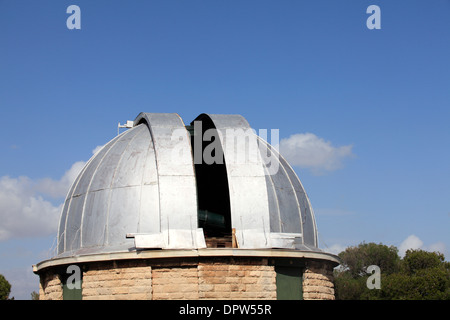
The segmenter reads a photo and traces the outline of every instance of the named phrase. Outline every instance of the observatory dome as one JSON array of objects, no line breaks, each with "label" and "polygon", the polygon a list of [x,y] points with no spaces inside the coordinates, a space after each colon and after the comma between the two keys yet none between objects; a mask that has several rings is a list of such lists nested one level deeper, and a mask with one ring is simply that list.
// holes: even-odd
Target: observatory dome
[{"label": "observatory dome", "polygon": [[88,162],[77,177],[67,195],[60,218],[58,233],[57,256],[64,257],[103,253],[125,252],[143,249],[196,249],[209,247],[212,239],[230,239],[229,247],[247,249],[264,249],[268,248],[318,252],[317,231],[313,212],[307,195],[298,177],[284,158],[267,142],[252,131],[247,121],[241,115],[224,115],[202,114],[186,126],[178,115],[170,113],[140,113],[131,127],[103,146]]}]

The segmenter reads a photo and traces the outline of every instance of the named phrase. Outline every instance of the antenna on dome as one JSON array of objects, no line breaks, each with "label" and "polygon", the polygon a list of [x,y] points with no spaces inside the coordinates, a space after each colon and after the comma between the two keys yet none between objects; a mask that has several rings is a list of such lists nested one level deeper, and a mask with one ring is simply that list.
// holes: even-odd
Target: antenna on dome
[{"label": "antenna on dome", "polygon": [[134,121],[127,120],[126,124],[122,125],[121,125],[119,121],[118,125],[118,129],[117,127],[118,134],[119,136],[119,132],[120,128],[132,128],[134,125]]}]

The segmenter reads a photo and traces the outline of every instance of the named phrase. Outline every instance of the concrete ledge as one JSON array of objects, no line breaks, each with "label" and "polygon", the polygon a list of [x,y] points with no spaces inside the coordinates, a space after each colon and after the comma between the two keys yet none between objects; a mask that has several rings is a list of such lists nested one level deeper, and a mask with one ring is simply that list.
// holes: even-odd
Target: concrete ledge
[{"label": "concrete ledge", "polygon": [[284,249],[242,249],[220,248],[211,248],[207,249],[185,250],[148,250],[124,252],[106,253],[74,256],[70,257],[55,258],[43,261],[33,266],[33,272],[37,274],[43,270],[50,267],[72,264],[81,263],[107,261],[119,260],[142,259],[176,258],[215,257],[255,257],[278,258],[299,258],[325,260],[336,266],[340,264],[339,258],[335,255],[323,252],[303,251]]}]

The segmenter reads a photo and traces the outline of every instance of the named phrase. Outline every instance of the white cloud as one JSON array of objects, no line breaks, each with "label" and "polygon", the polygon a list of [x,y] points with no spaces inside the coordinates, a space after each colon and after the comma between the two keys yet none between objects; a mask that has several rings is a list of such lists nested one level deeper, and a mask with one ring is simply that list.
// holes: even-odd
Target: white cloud
[{"label": "white cloud", "polygon": [[93,149],[92,154],[94,155],[101,150],[104,146],[105,145],[101,145],[97,146],[97,147]]},{"label": "white cloud", "polygon": [[12,269],[2,270],[2,273],[11,285],[11,291],[9,297],[10,298],[14,297],[15,300],[31,300],[31,292],[35,291],[39,293],[39,278],[32,271],[32,267],[20,267]]},{"label": "white cloud", "polygon": [[70,169],[66,171],[62,178],[58,180],[54,180],[50,178],[46,178],[39,180],[36,184],[35,188],[37,192],[50,196],[54,198],[65,197],[69,189],[81,170],[84,166],[86,162],[81,161],[74,163]]},{"label": "white cloud", "polygon": [[415,250],[416,249],[421,249],[423,246],[423,242],[421,239],[414,235],[410,235],[401,243],[398,249],[399,249],[399,253],[402,258],[405,254],[407,250],[411,249]]},{"label": "white cloud", "polygon": [[[446,252],[446,245],[442,242],[436,242],[438,243],[434,243],[428,246],[427,245],[427,250],[433,252],[439,252],[445,254]],[[446,254],[445,256],[447,256]]]},{"label": "white cloud", "polygon": [[331,171],[336,170],[342,167],[342,161],[346,158],[353,156],[352,150],[353,146],[349,145],[336,147],[329,141],[327,141],[311,133],[292,134],[289,138],[281,139],[279,148],[281,153],[291,165],[311,169],[313,173],[319,174],[325,171]]},{"label": "white cloud", "polygon": [[5,176],[0,178],[0,240],[5,240],[14,237],[30,237],[50,234],[55,231],[61,207],[62,206],[55,206],[50,202],[45,200],[34,191],[32,180],[26,177],[12,178]]},{"label": "white cloud", "polygon": [[412,249],[412,250],[421,249],[427,251],[434,252],[438,252],[442,253],[446,256],[446,246],[445,244],[441,242],[437,242],[429,245],[424,245],[424,243],[420,238],[413,234],[409,236],[400,244],[399,249],[399,254],[402,258],[404,256],[407,250]]},{"label": "white cloud", "polygon": [[334,244],[328,247],[324,248],[324,251],[331,253],[336,255],[343,251],[347,248],[347,246],[339,244]]},{"label": "white cloud", "polygon": [[[72,184],[85,164],[85,161],[78,161],[71,166],[59,180],[48,178],[39,179],[35,181],[25,176],[14,178],[7,176],[0,177],[0,241],[6,240],[12,238],[39,237],[49,235],[57,231],[59,218],[63,204],[63,200]],[[60,204],[55,204],[48,198],[62,202]],[[97,152],[100,148],[98,147],[93,150],[93,153]]]},{"label": "white cloud", "polygon": [[[427,245],[425,245],[423,241],[418,237],[416,235],[412,234],[402,241],[402,242],[398,248],[399,252],[399,256],[403,258],[405,255],[406,251],[410,249],[413,250],[421,249],[430,252],[439,252],[444,254],[448,261],[448,254],[446,245],[442,242],[438,242]],[[329,246],[325,245],[322,249],[326,252],[331,253],[336,255],[345,250],[349,247],[355,245],[344,245],[336,243]]]}]

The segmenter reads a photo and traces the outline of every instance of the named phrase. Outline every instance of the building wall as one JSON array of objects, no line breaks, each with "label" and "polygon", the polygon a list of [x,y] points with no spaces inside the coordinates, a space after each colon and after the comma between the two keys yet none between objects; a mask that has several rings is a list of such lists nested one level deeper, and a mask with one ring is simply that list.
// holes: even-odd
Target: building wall
[{"label": "building wall", "polygon": [[[157,300],[172,299],[187,299],[191,300],[204,299],[276,299],[277,295],[275,266],[266,258],[222,258],[192,259],[178,259],[130,260],[88,263],[83,265],[82,293],[83,299],[92,300],[99,299],[106,300],[117,299],[121,300],[128,299],[138,300],[149,299]],[[323,263],[312,262],[307,264],[303,274],[303,299],[334,299],[332,268]],[[61,282],[57,274],[52,274],[50,269],[45,273],[41,274],[40,299],[63,299],[63,292]]]},{"label": "building wall", "polygon": [[249,260],[239,260],[229,261],[225,260],[211,261],[200,263],[198,267],[199,285],[199,299],[276,299],[276,283],[274,267],[269,265],[267,259]]},{"label": "building wall", "polygon": [[306,300],[334,300],[335,296],[333,278],[333,268],[325,263],[312,262],[308,263],[306,268],[303,274],[303,298]]},{"label": "building wall", "polygon": [[152,299],[152,272],[151,267],[146,266],[145,261],[137,261],[105,262],[89,264],[83,273],[82,288],[83,299],[89,300],[96,299],[109,300],[113,299],[122,300],[145,300]]},{"label": "building wall", "polygon": [[60,279],[58,275],[53,273],[51,272],[46,272],[40,275],[40,279],[39,294],[40,300],[63,300],[63,291]]},{"label": "building wall", "polygon": [[165,267],[152,267],[153,283],[153,300],[184,299],[196,300],[199,299],[199,290],[198,271],[196,266],[184,266],[175,268]]}]

